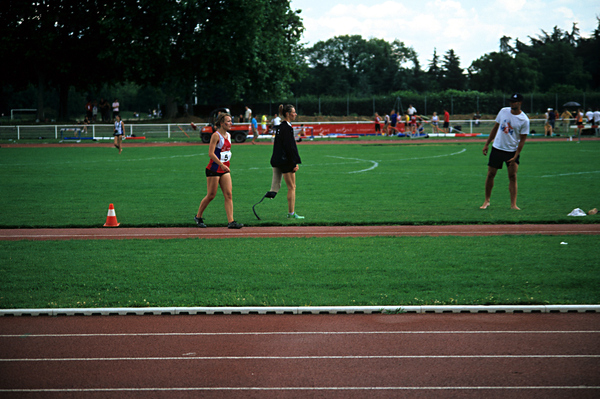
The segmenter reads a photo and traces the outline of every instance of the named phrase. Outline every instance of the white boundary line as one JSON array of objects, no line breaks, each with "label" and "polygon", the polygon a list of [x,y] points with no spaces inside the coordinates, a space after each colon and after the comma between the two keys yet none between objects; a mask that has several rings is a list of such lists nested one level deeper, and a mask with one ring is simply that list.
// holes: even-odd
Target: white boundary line
[{"label": "white boundary line", "polygon": [[1,334],[0,338],[87,338],[110,337],[169,337],[174,336],[189,337],[212,336],[261,336],[310,335],[411,335],[450,334],[454,335],[465,334],[469,335],[474,334],[585,334],[600,334],[600,330],[505,330],[489,331],[467,330],[459,331],[455,330],[451,331],[431,331],[425,330],[423,331],[298,331],[242,332],[201,332],[187,333],[183,332],[161,333],[62,333],[36,334]]},{"label": "white boundary line", "polygon": [[600,386],[473,386],[469,387],[465,386],[400,387],[381,387],[376,386],[372,387],[164,387],[128,388],[62,388],[34,389],[0,389],[0,392],[31,393],[44,392],[134,392],[138,391],[142,392],[151,391],[367,391],[371,390],[390,391],[396,390],[400,391],[415,390],[423,391],[430,390],[444,390],[442,391],[457,390],[467,391],[470,390],[595,390],[600,389]]},{"label": "white boundary line", "polygon": [[166,357],[124,357],[102,358],[93,357],[89,358],[14,358],[0,359],[0,363],[5,362],[75,362],[102,361],[174,361],[187,360],[220,361],[239,360],[272,360],[276,361],[283,360],[366,360],[377,359],[381,360],[412,359],[481,359],[523,359],[588,358],[600,358],[600,355],[361,355],[351,355],[347,356],[339,355],[332,355],[330,356],[188,356]]},{"label": "white boundary line", "polygon": [[586,171],[584,172],[577,172],[560,174],[548,175],[544,175],[540,177],[542,178],[556,177],[569,176],[578,175],[589,174],[600,173],[600,171]]},{"label": "white boundary line", "polygon": [[115,315],[192,315],[203,314],[207,315],[220,314],[237,315],[260,314],[292,314],[296,315],[309,314],[366,314],[389,313],[434,313],[438,314],[445,313],[600,313],[600,305],[502,305],[486,306],[482,305],[464,306],[398,306],[332,306],[310,307],[134,307],[112,308],[53,308],[31,309],[0,309],[0,316],[65,316],[82,315],[91,316],[102,315],[106,316]]}]

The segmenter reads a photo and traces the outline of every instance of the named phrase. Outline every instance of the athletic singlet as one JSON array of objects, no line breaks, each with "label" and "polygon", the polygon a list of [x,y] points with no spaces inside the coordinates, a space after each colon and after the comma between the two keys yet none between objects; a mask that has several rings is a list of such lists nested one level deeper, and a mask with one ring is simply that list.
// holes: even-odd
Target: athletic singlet
[{"label": "athletic singlet", "polygon": [[[230,166],[231,150],[231,143],[229,139],[229,133],[227,133],[227,137],[225,139],[220,133],[216,133],[219,135],[219,141],[215,149],[215,155],[219,158],[222,163],[228,167]],[[222,169],[219,164],[215,163],[211,158],[206,168],[214,172],[221,173],[226,173]]]},{"label": "athletic singlet", "polygon": [[124,133],[122,128],[123,128],[121,121],[115,121],[114,127],[115,133],[113,134],[118,135],[123,135],[123,133]]}]

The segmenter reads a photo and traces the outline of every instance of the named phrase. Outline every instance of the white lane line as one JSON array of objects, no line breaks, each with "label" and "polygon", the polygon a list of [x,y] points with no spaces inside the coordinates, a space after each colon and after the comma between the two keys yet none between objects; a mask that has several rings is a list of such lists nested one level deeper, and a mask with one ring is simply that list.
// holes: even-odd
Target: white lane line
[{"label": "white lane line", "polygon": [[421,334],[425,335],[432,334],[476,334],[480,335],[487,334],[599,334],[600,330],[553,330],[529,331],[509,330],[505,331],[501,330],[479,331],[458,331],[454,330],[452,331],[321,331],[265,332],[201,332],[185,333],[181,332],[165,333],[75,333],[71,334],[67,333],[61,334],[1,334],[0,338],[51,338],[55,337],[60,338],[85,337],[127,337],[150,336],[254,336],[277,335],[389,335],[404,334],[417,335]]},{"label": "white lane line", "polygon": [[472,390],[595,390],[600,389],[600,386],[583,386],[578,386],[469,386],[442,386],[420,387],[395,387],[391,386],[353,387],[157,387],[135,388],[59,388],[37,389],[0,389],[0,392],[28,393],[49,392],[138,392],[157,391],[373,391],[377,390],[382,391],[406,391],[417,390],[421,391],[434,390],[444,391],[457,390],[461,390],[465,391]]},{"label": "white lane line", "polygon": [[340,356],[335,355],[331,356],[199,356],[153,357],[136,357],[88,358],[26,358],[0,359],[0,363],[5,362],[70,362],[74,361],[78,362],[99,361],[159,361],[192,360],[217,361],[228,360],[334,360],[368,360],[377,359],[381,360],[398,359],[541,359],[561,359],[600,358],[600,355],[362,355]]},{"label": "white lane line", "polygon": [[586,171],[584,172],[564,173],[564,174],[544,175],[540,177],[543,178],[558,177],[567,176],[580,175],[587,174],[591,174],[600,173],[600,171]]}]

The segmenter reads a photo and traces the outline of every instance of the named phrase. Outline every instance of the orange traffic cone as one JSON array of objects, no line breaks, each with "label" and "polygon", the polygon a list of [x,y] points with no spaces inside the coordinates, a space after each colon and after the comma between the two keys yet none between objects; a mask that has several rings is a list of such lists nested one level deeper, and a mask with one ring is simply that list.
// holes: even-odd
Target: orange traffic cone
[{"label": "orange traffic cone", "polygon": [[109,206],[108,214],[107,217],[106,222],[103,227],[116,227],[120,225],[117,221],[116,214],[112,202]]}]

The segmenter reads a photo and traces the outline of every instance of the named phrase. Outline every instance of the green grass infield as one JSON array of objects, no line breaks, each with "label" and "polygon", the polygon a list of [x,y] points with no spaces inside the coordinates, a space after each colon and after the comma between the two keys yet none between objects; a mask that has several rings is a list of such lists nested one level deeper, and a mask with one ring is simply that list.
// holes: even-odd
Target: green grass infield
[{"label": "green grass infield", "polygon": [[600,304],[600,266],[596,249],[598,242],[597,236],[568,236],[428,237],[300,238],[272,238],[141,240],[11,241],[0,242],[0,309],[29,308],[157,307],[218,306],[351,306],[440,305],[505,305]]},{"label": "green grass infield", "polygon": [[[285,225],[291,223],[322,225],[543,223],[599,223],[600,216],[568,217],[568,213],[577,207],[586,211],[600,207],[597,179],[600,175],[600,141],[559,142],[527,143],[522,153],[518,179],[520,211],[511,211],[506,168],[498,172],[490,209],[479,210],[484,198],[484,185],[487,169],[487,158],[482,155],[482,145],[468,142],[457,144],[352,144],[298,145],[302,163],[297,174],[297,192],[296,211],[307,219],[290,222],[287,218],[286,188],[285,183],[276,199],[264,201],[255,208],[262,220],[256,220],[251,208],[270,189],[272,170],[269,163],[272,146],[233,145],[231,162],[235,219],[247,225]],[[199,203],[206,193],[205,167],[208,161],[207,145],[156,147],[128,147],[126,143],[121,156],[113,147],[1,148],[0,171],[2,185],[0,228],[56,227],[99,227],[105,223],[109,204],[113,202],[121,227],[193,226]],[[227,222],[220,191],[204,214],[208,226],[224,226]]]}]

